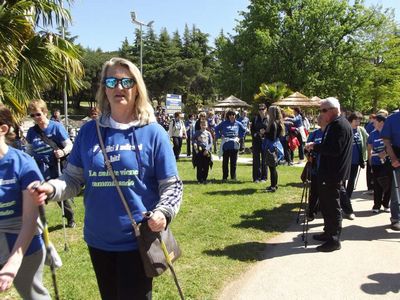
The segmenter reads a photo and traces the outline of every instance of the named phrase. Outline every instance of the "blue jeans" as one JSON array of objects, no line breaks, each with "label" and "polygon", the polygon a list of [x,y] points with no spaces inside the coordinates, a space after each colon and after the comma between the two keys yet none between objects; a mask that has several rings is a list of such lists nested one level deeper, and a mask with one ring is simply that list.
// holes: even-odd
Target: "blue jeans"
[{"label": "blue jeans", "polygon": [[390,210],[391,212],[391,221],[392,223],[396,223],[400,221],[400,216],[399,201],[398,196],[400,192],[399,190],[400,174],[400,168],[398,168],[394,170],[394,174],[393,175],[397,178],[393,178],[391,196]]}]

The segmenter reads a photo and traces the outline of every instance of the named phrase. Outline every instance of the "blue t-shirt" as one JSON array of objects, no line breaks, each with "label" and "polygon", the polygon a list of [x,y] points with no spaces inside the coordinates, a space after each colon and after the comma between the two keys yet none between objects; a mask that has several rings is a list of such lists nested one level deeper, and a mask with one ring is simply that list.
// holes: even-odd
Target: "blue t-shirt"
[{"label": "blue t-shirt", "polygon": [[303,119],[301,115],[299,114],[295,116],[291,119],[295,127],[298,128],[302,126],[303,126]]},{"label": "blue t-shirt", "polygon": [[[34,160],[27,154],[19,150],[9,147],[7,152],[4,157],[0,159],[0,227],[2,220],[6,221],[12,218],[18,218],[22,217],[23,211],[23,198],[22,191],[26,189],[28,185],[34,181],[42,181],[43,178]],[[41,248],[41,239],[40,235],[36,235],[33,239],[26,253],[27,256]],[[9,250],[11,251],[19,234],[7,233],[6,234]],[[8,228],[3,228],[6,233]]]},{"label": "blue t-shirt", "polygon": [[[323,131],[319,128],[311,132],[308,137],[307,140],[308,144],[309,142],[313,142],[316,144],[321,144],[323,135]],[[313,158],[317,158],[317,154],[314,150],[313,152],[312,150],[311,155]]]},{"label": "blue t-shirt", "polygon": [[369,134],[374,130],[375,130],[373,123],[374,122],[369,122],[364,126],[366,127],[364,127],[367,133]]},{"label": "blue t-shirt", "polygon": [[[140,222],[143,218],[142,213],[154,209],[160,198],[158,181],[167,178],[178,175],[175,159],[168,135],[164,129],[157,123],[152,123],[142,127],[125,129],[101,128],[105,146],[114,171],[136,222]],[[106,251],[129,251],[138,247],[131,223],[112,179],[107,170],[96,132],[96,126],[95,121],[90,121],[83,126],[79,132],[68,160],[70,164],[83,169],[83,173],[85,180],[84,203],[85,207],[84,238],[88,245]],[[135,146],[134,137],[136,137],[138,148],[138,154]]]},{"label": "blue t-shirt", "polygon": [[359,165],[360,163],[360,155],[362,150],[362,146],[360,134],[358,130],[357,129],[353,129],[353,136],[352,155],[352,165]]},{"label": "blue t-shirt", "polygon": [[[33,155],[36,161],[40,162],[44,162],[48,164],[52,164],[56,163],[56,159],[54,153],[54,149],[44,142],[34,128],[32,127],[28,129],[26,140],[27,138],[28,143],[32,145]],[[64,127],[61,123],[50,120],[48,126],[42,130],[47,137],[55,142],[61,148],[62,143],[69,138],[68,134]]]},{"label": "blue t-shirt", "polygon": [[235,145],[235,143],[233,139],[237,137],[242,138],[244,137],[246,130],[246,129],[243,125],[243,124],[235,120],[234,122],[230,122],[230,120],[226,120],[215,127],[216,136],[217,138],[221,138],[222,137],[232,139],[224,143],[223,148],[224,150],[235,149],[236,149],[237,145]]},{"label": "blue t-shirt", "polygon": [[400,147],[400,111],[389,116],[386,120],[384,124],[384,126],[381,132],[381,136],[382,138],[386,138],[391,140],[391,144],[396,147]]},{"label": "blue t-shirt", "polygon": [[248,117],[241,117],[237,120],[242,123],[245,128],[248,128],[249,121],[250,121]]},{"label": "blue t-shirt", "polygon": [[385,151],[385,147],[381,134],[382,133],[377,130],[373,130],[370,134],[368,138],[368,144],[372,145],[371,158],[371,165],[380,165],[385,164],[383,160],[382,162],[378,154],[383,151]]}]

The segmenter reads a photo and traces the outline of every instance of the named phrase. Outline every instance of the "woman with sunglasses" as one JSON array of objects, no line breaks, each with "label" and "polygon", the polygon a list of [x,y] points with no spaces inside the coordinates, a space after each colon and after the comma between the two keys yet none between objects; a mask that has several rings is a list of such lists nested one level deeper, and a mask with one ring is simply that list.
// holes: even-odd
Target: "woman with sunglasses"
[{"label": "woman with sunglasses", "polygon": [[77,195],[85,184],[84,199],[85,211],[84,238],[87,244],[102,299],[151,299],[152,285],[152,278],[146,277],[132,225],[113,181],[107,170],[103,153],[99,146],[100,139],[97,135],[97,122],[114,172],[119,182],[135,221],[139,223],[143,221],[143,213],[152,211],[152,215],[147,221],[150,228],[156,232],[162,231],[176,215],[181,203],[183,184],[179,178],[175,159],[167,132],[156,121],[155,114],[148,97],[145,84],[138,68],[128,60],[120,58],[112,58],[103,65],[100,82],[96,97],[101,114],[100,119],[90,121],[82,126],[78,134],[64,173],[60,178],[41,185],[36,191],[32,191],[39,203],[46,197],[59,201]]},{"label": "woman with sunglasses", "polygon": [[[28,106],[28,110],[35,123],[35,125],[28,130],[26,139],[28,143],[26,152],[33,156],[38,165],[41,172],[45,180],[53,179],[59,177],[62,170],[62,166],[66,161],[66,157],[70,152],[72,148],[72,143],[67,132],[62,123],[48,119],[47,117],[48,111],[46,102],[41,99],[33,99]],[[74,213],[70,201],[66,200],[63,202],[64,208],[64,216],[67,220],[67,226],[71,228],[75,227]]]},{"label": "woman with sunglasses", "polygon": [[252,139],[252,155],[253,159],[252,170],[252,174],[253,182],[257,183],[262,182],[266,182],[268,176],[265,155],[265,151],[262,151],[262,147],[263,139],[265,133],[268,126],[269,118],[266,105],[264,104],[259,104],[258,113],[252,121],[250,127]]},{"label": "woman with sunglasses", "polygon": [[49,294],[42,282],[45,253],[42,239],[37,229],[38,210],[31,196],[27,190],[28,186],[40,182],[43,178],[34,160],[26,153],[8,146],[13,140],[15,136],[15,126],[9,109],[0,103],[0,293],[9,289],[13,283],[20,296],[24,299],[51,299]]}]

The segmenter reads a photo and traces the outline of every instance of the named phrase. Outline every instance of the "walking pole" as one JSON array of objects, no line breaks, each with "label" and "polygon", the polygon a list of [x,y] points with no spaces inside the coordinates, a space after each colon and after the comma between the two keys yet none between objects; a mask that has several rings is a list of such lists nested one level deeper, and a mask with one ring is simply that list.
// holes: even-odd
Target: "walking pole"
[{"label": "walking pole", "polygon": [[184,300],[184,298],[182,290],[179,284],[178,279],[171,261],[168,251],[164,242],[161,237],[161,235],[159,235],[158,238],[160,242],[161,246],[163,252],[168,266],[170,270],[177,288],[179,293],[180,297],[181,300]]},{"label": "walking pole", "polygon": [[354,191],[355,190],[357,186],[360,173],[361,169],[361,168],[362,167],[358,168],[358,170],[355,183],[354,187]]},{"label": "walking pole", "polygon": [[[41,221],[43,225],[43,237],[46,249],[46,255],[50,260],[50,270],[51,270],[53,286],[56,300],[60,300],[57,283],[56,279],[56,275],[55,264],[53,258],[51,254],[51,248],[50,244],[48,227],[46,218],[44,205],[40,205],[38,208],[39,212],[39,216]],[[31,188],[35,189],[39,186],[37,185],[36,185]]]},{"label": "walking pole", "polygon": [[[62,202],[61,200],[62,218],[63,231],[64,241],[64,251],[68,251],[67,241],[66,232],[65,220],[65,216],[64,199]],[[61,173],[61,166],[60,159],[57,159],[58,174],[60,177]]]},{"label": "walking pole", "polygon": [[309,191],[310,177],[310,167],[307,167],[306,171],[306,175],[305,190],[306,188],[305,195],[305,200],[304,204],[306,209],[304,211],[304,217],[303,228],[302,239],[304,242],[305,248],[307,248],[308,242],[308,229],[309,225],[308,224],[309,222],[308,217],[308,213],[306,213],[310,210],[309,203]]},{"label": "walking pole", "polygon": [[397,178],[396,169],[393,169],[393,177],[395,192],[395,194],[397,198],[398,203],[400,203],[399,200],[400,202],[399,186],[399,184]]},{"label": "walking pole", "polygon": [[[178,290],[179,295],[181,300],[184,300],[184,298],[182,290],[178,281],[177,275],[176,274],[170,257],[166,246],[162,238],[160,233],[158,233],[157,237],[160,242],[161,249],[162,249],[167,264],[170,270],[174,280],[176,286]],[[152,211],[149,211],[145,213],[146,218],[151,218],[151,217],[153,213]]]},{"label": "walking pole", "polygon": [[301,200],[300,206],[297,214],[296,223],[298,224],[300,219],[300,215],[303,205],[303,201],[305,206],[305,202],[306,186],[307,186],[306,182],[303,182],[303,188]]}]

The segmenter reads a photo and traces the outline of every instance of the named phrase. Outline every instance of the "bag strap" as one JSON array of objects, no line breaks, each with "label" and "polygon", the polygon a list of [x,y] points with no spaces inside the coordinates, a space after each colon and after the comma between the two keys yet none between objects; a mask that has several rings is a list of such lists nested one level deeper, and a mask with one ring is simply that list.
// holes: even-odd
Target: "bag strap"
[{"label": "bag strap", "polygon": [[[106,166],[109,173],[112,178],[117,190],[120,197],[122,203],[127,213],[133,227],[134,228],[135,236],[140,236],[140,232],[138,224],[137,224],[132,215],[125,197],[122,191],[118,181],[112,168],[112,166],[106,151],[105,148],[103,139],[101,133],[99,123],[99,122],[96,118],[96,125],[97,135],[98,137],[101,150],[102,150],[105,161]],[[136,147],[136,140],[135,142],[135,149]]]},{"label": "bag strap", "polygon": [[34,127],[34,129],[38,134],[44,143],[48,144],[54,150],[59,150],[60,148],[55,141],[54,141],[46,136],[39,126],[36,124]]}]

